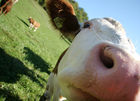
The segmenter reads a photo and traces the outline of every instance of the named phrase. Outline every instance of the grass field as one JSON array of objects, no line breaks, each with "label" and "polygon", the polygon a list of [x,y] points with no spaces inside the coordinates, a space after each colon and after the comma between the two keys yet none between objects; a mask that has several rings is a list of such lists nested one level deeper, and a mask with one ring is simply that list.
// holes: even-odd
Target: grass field
[{"label": "grass field", "polygon": [[[60,54],[69,46],[60,36],[59,32],[52,27],[54,26],[51,25],[49,17],[45,11],[40,7],[38,3],[33,0],[19,0],[19,2],[13,6],[12,10],[6,16],[2,15],[0,17],[0,101],[38,101],[39,97],[43,94],[47,82],[48,76],[50,72],[53,68],[55,65]],[[41,24],[40,28],[35,32],[34,32],[28,28],[29,24],[28,19],[30,16],[34,18],[36,20]]]}]

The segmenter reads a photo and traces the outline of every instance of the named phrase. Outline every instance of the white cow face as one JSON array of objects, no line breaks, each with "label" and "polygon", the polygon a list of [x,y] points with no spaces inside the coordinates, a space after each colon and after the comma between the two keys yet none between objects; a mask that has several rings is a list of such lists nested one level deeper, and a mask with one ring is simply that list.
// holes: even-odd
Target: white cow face
[{"label": "white cow face", "polygon": [[136,54],[135,49],[133,45],[126,35],[125,32],[120,23],[110,18],[105,18],[101,19],[95,19],[88,21],[90,22],[85,23],[81,29],[81,30],[75,38],[72,44],[60,62],[58,69],[58,73],[56,78],[58,79],[58,83],[60,86],[62,95],[63,95],[72,101],[88,101],[102,101],[139,101],[138,94],[140,87],[139,83],[140,81],[139,76],[140,78],[140,63],[138,59],[139,56]]},{"label": "white cow face", "polygon": [[[130,40],[126,36],[125,32],[120,23],[110,18],[96,19],[91,20],[85,23],[81,28],[80,32],[77,34],[80,28],[80,26],[74,12],[72,5],[66,0],[47,0],[47,6],[48,14],[50,15],[51,19],[53,25],[62,32],[62,34],[68,38],[70,36],[74,37],[72,44],[69,49],[64,51],[60,57],[57,63],[55,68],[51,74],[48,81],[47,86],[46,92],[44,94],[40,99],[46,99],[49,101],[53,98],[53,101],[57,101],[61,99],[66,97],[69,101],[140,101],[140,59],[136,52],[134,47]],[[60,22],[61,27],[57,27],[56,21],[57,17]]]}]

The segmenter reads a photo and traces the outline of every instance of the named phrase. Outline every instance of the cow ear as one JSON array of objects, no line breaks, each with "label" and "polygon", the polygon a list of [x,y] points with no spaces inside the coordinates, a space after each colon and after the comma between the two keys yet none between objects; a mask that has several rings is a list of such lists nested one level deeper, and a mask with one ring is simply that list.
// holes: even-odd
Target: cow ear
[{"label": "cow ear", "polygon": [[77,18],[76,18],[74,10],[72,5],[66,0],[47,0],[47,9],[49,14],[51,18],[51,20],[54,26],[61,31],[64,36],[68,37],[70,36],[74,38],[76,36],[80,29],[80,24],[78,22]]}]

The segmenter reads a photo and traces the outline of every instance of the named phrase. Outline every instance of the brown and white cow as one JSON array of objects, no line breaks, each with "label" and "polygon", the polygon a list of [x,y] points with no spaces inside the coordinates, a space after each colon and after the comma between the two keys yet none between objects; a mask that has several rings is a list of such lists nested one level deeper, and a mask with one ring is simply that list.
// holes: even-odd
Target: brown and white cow
[{"label": "brown and white cow", "polygon": [[[80,27],[73,11],[73,7],[67,2],[63,0],[48,0],[47,5],[48,10],[53,22],[57,18],[62,19],[63,23],[61,28],[59,28],[63,35],[63,32],[66,37],[72,36],[75,37],[70,47],[63,52],[58,61],[55,68],[49,77],[45,93],[43,95],[40,100],[45,101],[51,101],[52,98],[55,101],[60,101],[59,97],[62,96],[70,101],[140,101],[140,59],[138,54],[137,54],[133,45],[126,35],[125,31],[122,26],[119,22],[111,18],[96,18],[84,23],[82,27]],[[55,24],[55,22],[52,23]]]},{"label": "brown and white cow", "polygon": [[0,13],[3,13],[5,15],[9,12],[10,12],[13,5],[19,1],[17,0],[2,0],[1,2],[0,9]]},{"label": "brown and white cow", "polygon": [[34,28],[34,32],[40,27],[40,23],[36,21],[31,17],[28,18],[30,19],[28,19],[30,23],[29,29],[30,27],[30,29]]}]

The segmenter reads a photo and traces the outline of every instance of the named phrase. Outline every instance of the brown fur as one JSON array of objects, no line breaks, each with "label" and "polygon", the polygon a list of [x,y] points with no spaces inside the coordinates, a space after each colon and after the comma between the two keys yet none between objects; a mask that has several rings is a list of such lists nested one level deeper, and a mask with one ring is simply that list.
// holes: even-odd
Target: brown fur
[{"label": "brown fur", "polygon": [[40,23],[39,23],[32,18],[29,18],[29,22],[34,25],[34,27],[40,28],[38,27],[40,27]]},{"label": "brown fur", "polygon": [[54,21],[56,18],[60,18],[61,19],[63,23],[62,22],[62,26],[63,27],[59,28],[63,35],[67,37],[70,36],[75,37],[80,28],[80,26],[76,17],[75,14],[74,10],[72,6],[68,1],[64,0],[48,0],[47,2],[47,6],[48,12],[54,25],[55,26],[57,27]]},{"label": "brown fur", "polygon": [[4,4],[1,5],[0,9],[0,13],[3,13],[5,15],[9,12],[10,12],[13,5],[15,1],[11,0],[7,0]]},{"label": "brown fur", "polygon": [[58,70],[58,66],[62,58],[65,54],[68,49],[68,47],[60,56],[57,62],[55,67],[52,72],[55,74],[57,74]]}]

